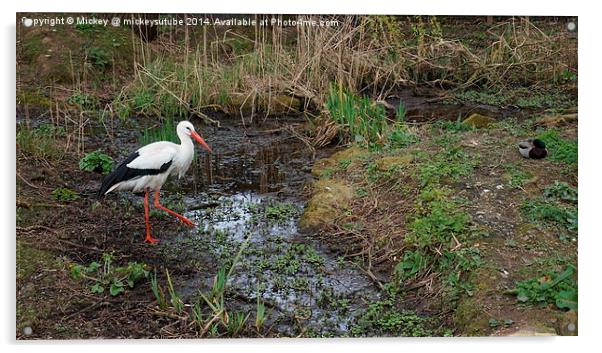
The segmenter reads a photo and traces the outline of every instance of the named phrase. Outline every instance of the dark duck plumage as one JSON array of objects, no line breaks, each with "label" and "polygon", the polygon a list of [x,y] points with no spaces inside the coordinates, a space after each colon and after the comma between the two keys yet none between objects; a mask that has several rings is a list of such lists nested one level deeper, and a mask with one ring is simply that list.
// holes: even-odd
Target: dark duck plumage
[{"label": "dark duck plumage", "polygon": [[537,139],[529,139],[519,143],[519,151],[522,156],[526,158],[538,159],[542,159],[546,157],[548,153],[545,143],[541,140]]}]

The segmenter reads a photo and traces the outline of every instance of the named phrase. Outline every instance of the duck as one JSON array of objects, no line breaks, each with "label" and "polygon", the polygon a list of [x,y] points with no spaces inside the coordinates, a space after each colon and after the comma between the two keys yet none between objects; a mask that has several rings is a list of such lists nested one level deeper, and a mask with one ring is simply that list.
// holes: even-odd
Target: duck
[{"label": "duck", "polygon": [[525,158],[538,159],[543,159],[548,155],[548,151],[545,144],[542,140],[538,139],[533,139],[531,138],[524,141],[521,141],[518,146],[520,154]]}]

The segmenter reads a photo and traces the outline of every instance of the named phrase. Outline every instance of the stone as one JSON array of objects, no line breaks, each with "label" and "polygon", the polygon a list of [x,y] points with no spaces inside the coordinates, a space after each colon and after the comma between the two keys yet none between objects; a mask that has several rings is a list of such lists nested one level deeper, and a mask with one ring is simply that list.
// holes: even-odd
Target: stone
[{"label": "stone", "polygon": [[262,107],[265,112],[271,115],[275,115],[284,114],[293,111],[299,111],[302,107],[302,101],[298,98],[292,96],[284,95],[275,95],[266,100],[263,107]]},{"label": "stone", "polygon": [[384,172],[388,171],[402,167],[407,166],[413,161],[413,156],[409,154],[401,156],[395,156],[385,157],[380,159],[375,162],[376,167],[379,171]]},{"label": "stone", "polygon": [[496,122],[496,120],[490,117],[476,113],[472,113],[469,117],[465,119],[462,123],[468,126],[475,128],[484,128],[490,125],[491,124]]},{"label": "stone", "polygon": [[347,168],[353,167],[353,163],[359,160],[368,156],[369,152],[365,149],[358,147],[354,146],[337,152],[328,158],[317,160],[312,168],[312,174],[316,177],[322,177],[325,170],[330,169],[334,169],[339,167],[341,162],[346,160],[351,162]]},{"label": "stone", "polygon": [[562,314],[557,318],[556,325],[556,331],[559,335],[564,336],[578,336],[578,316],[576,311],[571,310]]},{"label": "stone", "polygon": [[353,189],[349,186],[340,181],[331,179],[322,179],[312,183],[312,196],[308,202],[300,221],[301,228],[314,228],[323,224],[329,223],[335,220],[342,210],[348,206],[353,197]]}]

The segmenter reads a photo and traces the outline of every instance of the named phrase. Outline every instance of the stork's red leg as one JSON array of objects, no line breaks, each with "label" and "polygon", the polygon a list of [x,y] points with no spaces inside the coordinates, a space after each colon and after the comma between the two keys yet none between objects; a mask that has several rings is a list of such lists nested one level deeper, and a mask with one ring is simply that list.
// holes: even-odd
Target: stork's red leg
[{"label": "stork's red leg", "polygon": [[154,206],[158,209],[165,211],[171,215],[178,218],[184,223],[189,226],[194,227],[195,225],[192,221],[185,217],[161,205],[159,201],[160,191],[156,191],[154,195]]},{"label": "stork's red leg", "polygon": [[146,231],[146,235],[145,242],[152,243],[150,244],[155,244],[159,242],[159,239],[156,239],[152,237],[150,233],[149,212],[149,202],[148,204],[149,192],[147,188],[145,191],[144,203],[145,215]]}]

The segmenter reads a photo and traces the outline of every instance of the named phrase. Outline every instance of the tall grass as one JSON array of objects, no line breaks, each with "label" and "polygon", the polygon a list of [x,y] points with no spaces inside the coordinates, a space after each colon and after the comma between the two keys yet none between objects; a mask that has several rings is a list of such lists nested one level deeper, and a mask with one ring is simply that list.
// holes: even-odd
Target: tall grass
[{"label": "tall grass", "polygon": [[[490,39],[490,45],[485,48],[474,48],[445,33],[438,19],[432,16],[427,22],[422,17],[406,18],[390,16],[338,16],[324,19],[338,20],[340,25],[332,27],[290,28],[269,27],[255,28],[253,32],[229,30],[219,37],[208,39],[205,33],[202,41],[192,33],[184,38],[185,42],[173,50],[173,44],[146,48],[144,63],[136,63],[136,79],[122,93],[115,102],[139,113],[159,113],[163,116],[180,116],[192,113],[201,114],[202,109],[213,108],[248,116],[258,111],[268,112],[274,96],[282,94],[304,97],[313,105],[319,108],[329,99],[330,82],[334,81],[353,92],[366,94],[381,100],[399,83],[441,85],[457,87],[505,88],[508,84],[525,85],[554,82],[562,73],[575,67],[576,47],[563,31],[554,40],[527,20],[513,18],[489,28],[485,37]],[[308,15],[301,18],[316,20],[319,16]]]},{"label": "tall grass", "polygon": [[388,127],[386,111],[383,106],[377,104],[368,97],[358,97],[354,95],[340,85],[331,84],[329,93],[326,103],[326,107],[331,118],[338,124],[344,127],[343,134],[349,135],[354,142],[361,143],[379,143],[383,138]]},{"label": "tall grass", "polygon": [[158,126],[156,126],[145,129],[140,137],[140,143],[143,145],[158,141],[169,141],[175,143],[179,143],[179,138],[176,131],[176,124],[174,119],[164,119],[162,123]]}]

